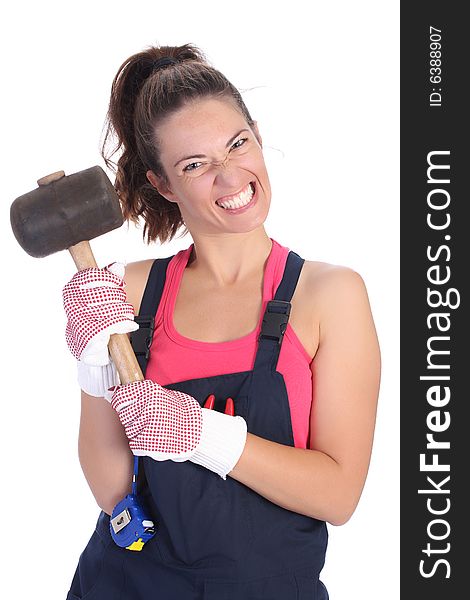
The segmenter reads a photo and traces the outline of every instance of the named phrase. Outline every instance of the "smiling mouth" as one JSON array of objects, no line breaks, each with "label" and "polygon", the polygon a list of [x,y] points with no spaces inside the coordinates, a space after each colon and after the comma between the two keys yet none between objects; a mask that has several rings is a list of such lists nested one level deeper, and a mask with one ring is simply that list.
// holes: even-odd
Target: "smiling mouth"
[{"label": "smiling mouth", "polygon": [[255,192],[255,182],[250,182],[240,193],[228,200],[221,201],[217,200],[216,203],[218,206],[226,210],[230,210],[242,208],[248,205],[252,200],[254,196]]}]

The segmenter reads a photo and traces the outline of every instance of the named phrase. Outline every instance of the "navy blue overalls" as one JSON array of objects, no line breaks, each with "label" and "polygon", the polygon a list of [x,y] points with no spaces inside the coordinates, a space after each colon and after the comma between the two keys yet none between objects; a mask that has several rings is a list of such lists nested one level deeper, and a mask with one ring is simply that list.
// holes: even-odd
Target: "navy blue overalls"
[{"label": "navy blue overalls", "polygon": [[[157,461],[144,456],[140,460],[138,492],[144,497],[157,531],[140,552],[118,547],[109,534],[110,517],[102,511],[93,534],[81,556],[66,600],[328,600],[328,592],[319,577],[324,561],[328,537],[326,523],[280,507],[229,476],[224,481],[219,475],[193,462]],[[182,381],[164,387],[189,393],[203,405],[209,394],[215,394],[215,409],[223,412],[227,396],[234,399],[235,415],[241,415],[247,422],[248,432],[284,445],[294,446],[288,396],[283,376],[276,369],[281,346],[290,311],[290,303],[305,259],[290,250],[283,276],[273,300],[267,303],[253,370]],[[155,315],[160,301],[170,256],[153,262],[137,321],[147,315]],[[145,374],[146,357],[136,353]]]}]

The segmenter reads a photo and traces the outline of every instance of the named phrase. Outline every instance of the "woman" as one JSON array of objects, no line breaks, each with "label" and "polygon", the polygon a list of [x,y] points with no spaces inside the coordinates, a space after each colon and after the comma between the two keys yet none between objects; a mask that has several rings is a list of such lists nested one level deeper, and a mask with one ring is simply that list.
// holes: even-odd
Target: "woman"
[{"label": "woman", "polygon": [[[267,235],[264,226],[272,194],[264,160],[261,135],[233,84],[206,62],[200,50],[189,44],[179,47],[151,47],[123,62],[113,82],[107,134],[115,131],[122,153],[117,164],[116,187],[127,220],[144,219],[147,241],[170,241],[183,225],[195,242],[172,257],[129,264],[123,273],[119,265],[79,272],[64,288],[68,345],[78,361],[82,400],[79,451],[83,472],[102,511],[93,536],[82,554],[67,598],[249,599],[329,598],[319,578],[327,545],[326,523],[343,525],[354,512],[366,478],[372,445],[380,369],[379,347],[362,277],[350,269],[304,259]],[[134,456],[141,456],[140,488],[157,530],[139,553],[115,545],[110,533],[110,516],[116,504],[130,492]],[[110,333],[135,331],[134,315],[156,317],[144,381],[120,386],[106,349]]]}]

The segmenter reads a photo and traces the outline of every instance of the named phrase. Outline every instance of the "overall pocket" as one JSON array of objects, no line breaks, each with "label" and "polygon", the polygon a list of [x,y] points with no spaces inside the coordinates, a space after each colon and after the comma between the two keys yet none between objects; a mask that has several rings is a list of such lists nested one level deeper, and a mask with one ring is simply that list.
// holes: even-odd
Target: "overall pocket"
[{"label": "overall pocket", "polygon": [[69,596],[83,600],[87,595],[91,593],[99,580],[103,567],[104,556],[107,550],[107,546],[103,541],[95,529],[89,541],[79,558],[79,562],[74,575],[69,593]]},{"label": "overall pocket", "polygon": [[121,565],[123,558],[122,551],[128,551],[117,547],[112,540],[109,530],[109,516],[102,511],[98,519],[95,530],[80,557],[67,598],[67,600],[90,600],[94,598],[101,600],[115,600],[123,585],[123,579]]},{"label": "overall pocket", "polygon": [[[234,567],[236,562],[246,556],[250,549],[253,538],[253,527],[249,504],[249,495],[254,493],[242,484],[228,477],[225,481],[216,473],[192,462],[156,461],[148,457],[143,457],[146,480],[150,492],[147,496],[149,507],[157,529],[156,535],[147,545],[167,565],[197,568],[207,566],[219,566],[223,569]],[[224,401],[229,395],[234,400],[235,414],[244,417],[246,410],[247,396],[230,393],[234,386],[221,389],[210,379],[203,392],[197,394],[187,385],[177,388],[194,396],[202,403],[212,389],[216,396],[216,408],[223,410]]]},{"label": "overall pocket", "polygon": [[237,561],[248,555],[253,539],[253,526],[248,501],[249,490],[238,482],[228,477],[225,481],[218,475],[199,465],[189,462],[177,463],[166,461],[158,463],[152,464],[145,463],[148,482],[153,494],[149,501],[156,523],[156,535],[146,544],[159,554],[165,564],[197,568],[218,565],[222,570],[234,567]]}]

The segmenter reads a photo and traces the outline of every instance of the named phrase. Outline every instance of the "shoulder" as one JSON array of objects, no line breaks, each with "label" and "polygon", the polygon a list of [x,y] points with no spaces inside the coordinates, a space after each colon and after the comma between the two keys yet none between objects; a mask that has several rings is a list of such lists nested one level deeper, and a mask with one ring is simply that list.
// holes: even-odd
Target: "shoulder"
[{"label": "shoulder", "polygon": [[[127,300],[134,308],[134,314],[138,314],[145,289],[152,266],[157,258],[152,258],[126,264],[125,271],[124,280],[126,284],[126,294]],[[181,253],[177,253],[166,257],[161,257],[165,259],[173,259]]]},{"label": "shoulder", "polygon": [[355,298],[364,298],[367,294],[365,283],[361,275],[350,267],[322,262],[306,260],[303,267],[304,275],[304,286],[309,297],[321,303],[326,309],[333,304],[334,305],[345,300],[352,300]]},{"label": "shoulder", "polygon": [[126,284],[126,294],[127,300],[134,308],[134,312],[137,316],[139,312],[140,306],[149,275],[154,259],[147,259],[145,260],[128,263],[125,267],[125,271],[124,280]]},{"label": "shoulder", "polygon": [[305,270],[302,295],[304,307],[309,319],[317,333],[319,342],[334,331],[345,333],[346,328],[350,329],[355,322],[358,327],[365,329],[372,329],[372,314],[365,282],[360,274],[352,268],[344,266],[315,261],[305,261],[304,266]]}]

